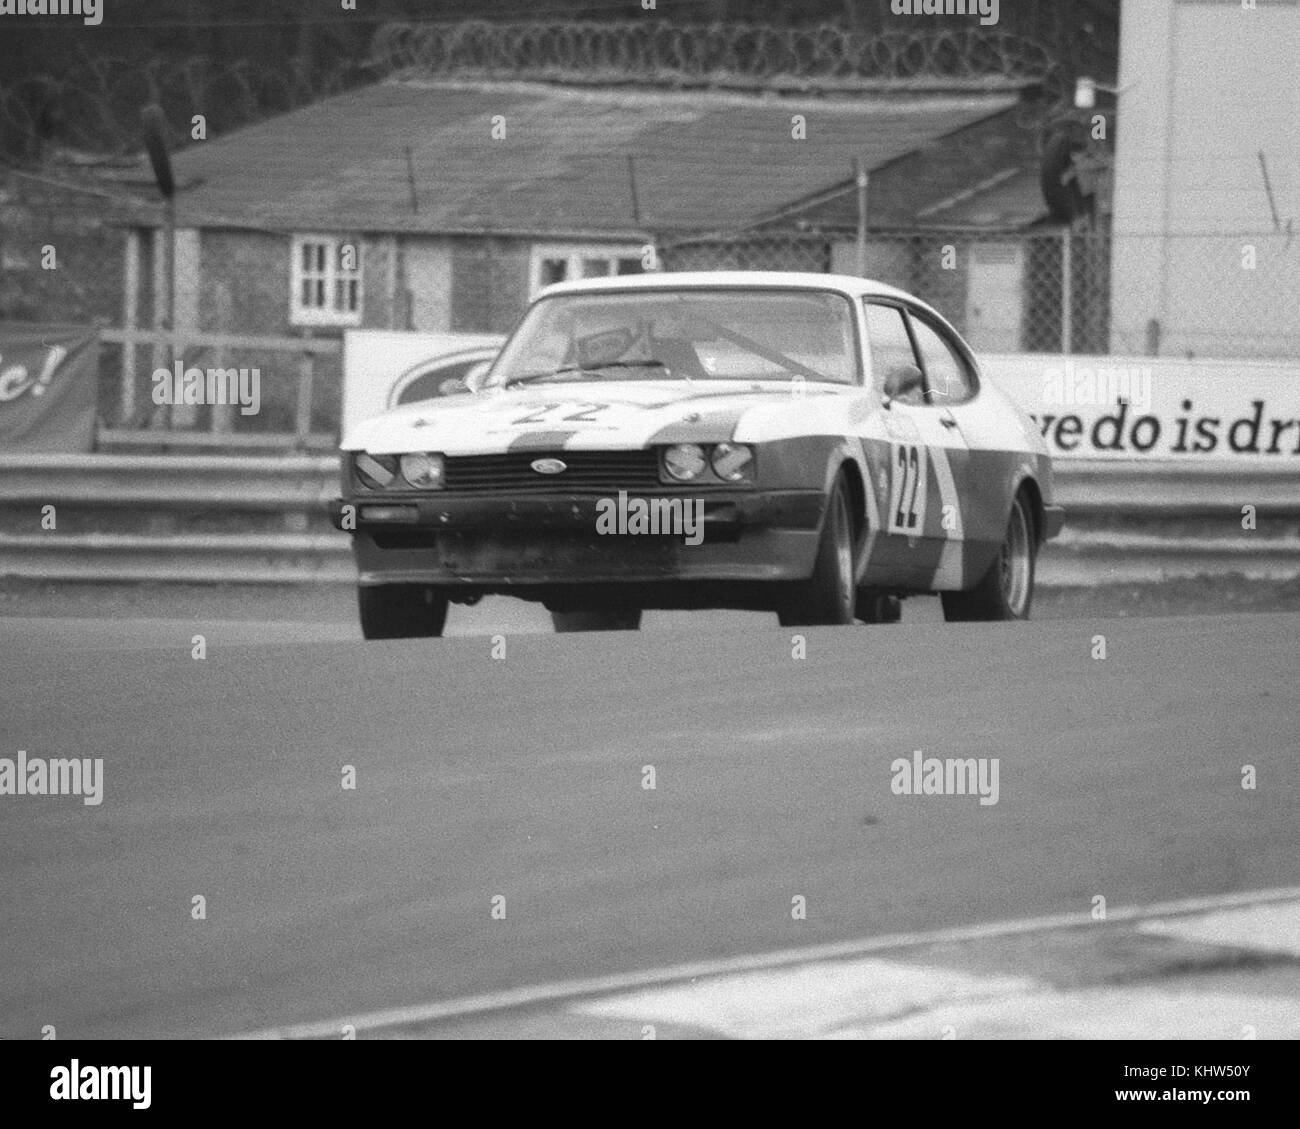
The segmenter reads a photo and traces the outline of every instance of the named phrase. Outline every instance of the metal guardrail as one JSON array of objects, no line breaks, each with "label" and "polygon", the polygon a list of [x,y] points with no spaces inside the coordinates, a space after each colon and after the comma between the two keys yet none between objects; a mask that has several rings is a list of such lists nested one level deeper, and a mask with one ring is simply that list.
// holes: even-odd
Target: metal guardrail
[{"label": "metal guardrail", "polygon": [[[99,508],[110,514],[140,508],[179,515],[188,509],[247,511],[301,515],[322,512],[326,500],[337,496],[339,471],[336,455],[271,457],[95,455],[0,455],[0,506],[10,511],[32,506],[32,522],[21,531],[0,530],[0,575],[56,580],[130,580],[251,583],[351,583],[354,575],[346,536],[331,532],[203,533],[58,533],[39,530],[39,511],[45,505]],[[1040,559],[1040,582],[1048,586],[1155,581],[1168,576],[1236,573],[1255,578],[1278,580],[1300,577],[1300,474],[1287,467],[1252,466],[1221,461],[1196,465],[1120,461],[1056,463],[1057,495],[1073,521]],[[1097,520],[1116,517],[1189,518],[1214,531],[1166,535],[1109,530]],[[1250,533],[1241,528],[1241,510],[1253,504],[1260,527]],[[1268,529],[1280,517],[1284,527]]]},{"label": "metal guardrail", "polygon": [[70,504],[115,507],[149,506],[162,508],[217,507],[301,512],[322,506],[339,494],[340,471],[338,455],[272,457],[164,455],[160,456],[97,454],[70,455],[0,455],[0,504]]}]

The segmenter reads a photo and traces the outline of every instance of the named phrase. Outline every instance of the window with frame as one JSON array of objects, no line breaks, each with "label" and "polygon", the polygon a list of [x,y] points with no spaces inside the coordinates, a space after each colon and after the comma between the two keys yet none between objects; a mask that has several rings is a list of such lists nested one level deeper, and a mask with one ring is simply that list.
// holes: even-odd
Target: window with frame
[{"label": "window with frame", "polygon": [[292,249],[291,323],[301,325],[359,325],[362,319],[363,303],[362,250],[360,240],[331,236],[302,235],[294,237]]},{"label": "window with frame", "polygon": [[965,360],[946,336],[917,313],[909,311],[911,325],[925,375],[928,397],[927,402],[936,407],[964,402],[974,394],[973,379]]},{"label": "window with frame", "polygon": [[[910,365],[920,369],[902,309],[896,306],[877,303],[867,303],[865,307],[873,383],[878,393],[883,393],[886,376],[890,370],[903,365]],[[897,398],[900,403],[923,404],[923,390],[918,387]]]},{"label": "window with frame", "polygon": [[555,283],[589,278],[627,275],[644,273],[643,250],[641,246],[577,245],[552,244],[548,245],[534,245],[531,256],[530,289],[532,293]]}]

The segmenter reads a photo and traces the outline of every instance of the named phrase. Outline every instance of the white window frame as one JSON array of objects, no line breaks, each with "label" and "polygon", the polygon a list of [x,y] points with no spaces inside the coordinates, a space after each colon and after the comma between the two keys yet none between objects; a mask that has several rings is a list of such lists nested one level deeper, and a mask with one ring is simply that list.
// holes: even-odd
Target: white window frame
[{"label": "white window frame", "polygon": [[[364,246],[359,238],[325,234],[303,233],[293,235],[291,245],[290,324],[305,326],[361,326],[363,318],[365,296],[364,289]],[[318,277],[323,281],[327,301],[332,301],[337,281],[355,278],[357,285],[357,301],[355,310],[339,310],[331,304],[323,307],[305,305],[302,300],[302,284],[306,279]],[[324,272],[305,271],[302,264],[303,246],[319,244],[326,247]],[[351,273],[341,271],[339,264],[340,247],[348,244],[354,245],[357,255],[357,269]]]},{"label": "white window frame", "polygon": [[579,272],[582,260],[588,258],[604,259],[612,265],[619,259],[633,258],[642,263],[644,256],[644,244],[555,243],[551,244],[532,244],[529,273],[530,297],[544,287],[541,274],[543,262],[550,259],[562,259],[566,261],[566,281],[573,281],[582,277]]}]

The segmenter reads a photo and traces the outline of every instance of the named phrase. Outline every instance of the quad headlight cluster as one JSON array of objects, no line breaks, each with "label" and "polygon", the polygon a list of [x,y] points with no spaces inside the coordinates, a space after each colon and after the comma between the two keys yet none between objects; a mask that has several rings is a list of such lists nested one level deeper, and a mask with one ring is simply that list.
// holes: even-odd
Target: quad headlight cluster
[{"label": "quad headlight cluster", "polygon": [[444,488],[444,455],[437,453],[412,453],[400,455],[375,455],[360,451],[354,457],[353,465],[359,480],[366,486],[373,489],[411,489],[430,490]]},{"label": "quad headlight cluster", "polygon": [[662,449],[660,463],[663,477],[666,481],[689,482],[716,480],[734,483],[753,481],[754,453],[749,446],[724,442],[709,446],[690,443],[672,445]]}]

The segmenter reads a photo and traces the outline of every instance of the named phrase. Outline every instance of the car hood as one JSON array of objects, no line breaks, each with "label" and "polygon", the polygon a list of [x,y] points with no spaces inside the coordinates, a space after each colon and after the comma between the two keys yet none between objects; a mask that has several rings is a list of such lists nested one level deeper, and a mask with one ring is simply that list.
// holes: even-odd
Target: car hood
[{"label": "car hood", "polygon": [[357,424],[344,436],[343,449],[383,454],[433,450],[451,455],[497,453],[517,449],[641,449],[657,443],[716,442],[733,438],[743,417],[755,412],[789,412],[792,401],[815,401],[851,391],[850,387],[807,384],[798,390],[789,382],[655,381],[549,383],[420,402],[395,409]]}]

